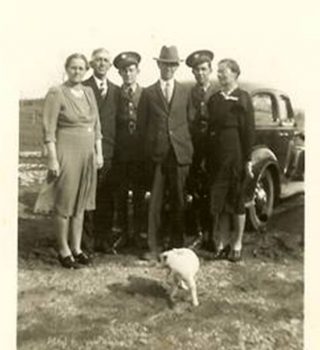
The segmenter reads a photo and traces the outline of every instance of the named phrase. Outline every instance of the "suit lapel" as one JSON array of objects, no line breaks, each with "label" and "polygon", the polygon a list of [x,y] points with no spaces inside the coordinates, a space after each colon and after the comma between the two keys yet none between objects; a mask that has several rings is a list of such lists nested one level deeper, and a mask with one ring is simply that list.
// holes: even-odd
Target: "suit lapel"
[{"label": "suit lapel", "polygon": [[180,99],[181,93],[182,93],[181,86],[175,80],[174,85],[174,87],[172,96],[170,105],[172,106],[170,108],[171,110],[175,108],[176,104]]},{"label": "suit lapel", "polygon": [[103,98],[101,98],[101,106],[102,106],[109,100],[113,90],[113,85],[107,78],[107,92],[105,97]]},{"label": "suit lapel", "polygon": [[97,85],[93,76],[88,80],[88,83],[92,88],[94,92],[99,109],[100,109],[103,103],[103,99],[104,100],[101,96],[100,91]]},{"label": "suit lapel", "polygon": [[212,96],[215,91],[215,89],[212,83],[210,83],[210,85],[206,92],[206,101],[208,101],[211,96]]},{"label": "suit lapel", "polygon": [[160,100],[161,100],[166,111],[169,112],[169,105],[165,98],[161,89],[160,81],[159,80],[156,84],[155,89],[156,87],[156,91]]},{"label": "suit lapel", "polygon": [[112,84],[107,78],[107,93],[105,97],[103,99],[100,93],[100,91],[95,81],[93,76],[92,75],[90,79],[89,77],[88,83],[92,88],[94,92],[97,102],[99,109],[104,105],[112,92]]},{"label": "suit lapel", "polygon": [[134,104],[137,108],[141,95],[142,91],[142,89],[138,84],[135,93],[134,91],[133,100]]},{"label": "suit lapel", "polygon": [[88,81],[88,85],[93,89],[95,97],[98,103],[100,98],[101,99],[99,90],[96,84],[93,76],[91,76],[91,77]]}]

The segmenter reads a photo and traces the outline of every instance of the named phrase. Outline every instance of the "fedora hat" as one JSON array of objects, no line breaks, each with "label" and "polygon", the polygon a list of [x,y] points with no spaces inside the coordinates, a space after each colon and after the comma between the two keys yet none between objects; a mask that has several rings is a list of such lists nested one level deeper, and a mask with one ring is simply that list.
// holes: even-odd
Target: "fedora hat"
[{"label": "fedora hat", "polygon": [[161,49],[159,57],[154,59],[160,62],[175,63],[179,64],[182,60],[179,58],[178,51],[176,46],[163,46]]}]

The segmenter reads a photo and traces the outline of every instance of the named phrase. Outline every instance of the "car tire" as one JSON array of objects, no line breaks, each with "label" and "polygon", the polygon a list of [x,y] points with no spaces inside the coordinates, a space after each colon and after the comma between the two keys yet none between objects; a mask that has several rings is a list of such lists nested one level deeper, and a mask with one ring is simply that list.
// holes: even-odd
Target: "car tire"
[{"label": "car tire", "polygon": [[275,200],[275,186],[273,177],[270,169],[267,168],[262,170],[258,177],[255,188],[252,203],[248,209],[248,214],[250,223],[253,229],[258,230],[264,229],[267,225],[268,221],[272,214]]}]

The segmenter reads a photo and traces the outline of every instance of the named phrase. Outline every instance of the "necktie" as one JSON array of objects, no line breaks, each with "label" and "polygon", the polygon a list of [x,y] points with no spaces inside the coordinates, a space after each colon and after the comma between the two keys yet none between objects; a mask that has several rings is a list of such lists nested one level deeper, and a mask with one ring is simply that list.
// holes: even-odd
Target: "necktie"
[{"label": "necktie", "polygon": [[101,97],[103,97],[103,99],[106,95],[106,86],[104,82],[102,82],[100,83],[100,87],[99,89]]},{"label": "necktie", "polygon": [[171,90],[170,83],[168,82],[166,82],[164,88],[164,95],[167,102],[168,103],[170,103],[171,97]]},{"label": "necktie", "polygon": [[129,99],[132,100],[133,96],[133,90],[131,86],[130,86],[127,91]]},{"label": "necktie", "polygon": [[204,100],[205,99],[206,91],[204,87],[200,87],[200,95],[202,100]]}]

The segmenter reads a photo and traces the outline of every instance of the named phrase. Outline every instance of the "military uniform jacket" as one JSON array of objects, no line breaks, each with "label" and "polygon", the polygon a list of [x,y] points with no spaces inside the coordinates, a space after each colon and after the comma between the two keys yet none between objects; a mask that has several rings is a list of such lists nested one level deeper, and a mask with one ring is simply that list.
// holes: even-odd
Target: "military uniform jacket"
[{"label": "military uniform jacket", "polygon": [[145,157],[157,163],[162,163],[166,158],[171,147],[172,147],[179,165],[189,165],[192,163],[193,149],[189,128],[189,124],[187,111],[188,95],[188,90],[179,83],[175,81],[171,100],[169,105],[164,97],[160,85],[159,81],[145,89],[142,94],[138,109],[138,126],[139,134],[141,138]]},{"label": "military uniform jacket", "polygon": [[203,157],[206,151],[207,147],[207,139],[208,127],[209,115],[207,105],[209,98],[214,94],[215,90],[211,83],[205,91],[197,84],[192,87],[188,104],[188,116],[191,123],[191,127],[190,127],[192,139],[195,150],[195,156]]},{"label": "military uniform jacket", "polygon": [[96,84],[93,76],[87,80],[83,82],[83,85],[90,86],[93,90],[98,104],[101,127],[101,131],[103,136],[102,143],[103,155],[106,160],[109,161],[113,158],[115,141],[116,125],[116,116],[118,112],[119,104],[120,92],[120,88],[108,80],[107,81],[107,85],[108,87],[106,96],[103,99]]},{"label": "military uniform jacket", "polygon": [[120,93],[119,108],[116,120],[116,135],[115,152],[114,161],[119,162],[137,161],[142,159],[142,155],[139,146],[139,138],[137,130],[137,110],[142,91],[142,87],[138,86],[136,87],[135,91],[131,92],[123,86]]}]

